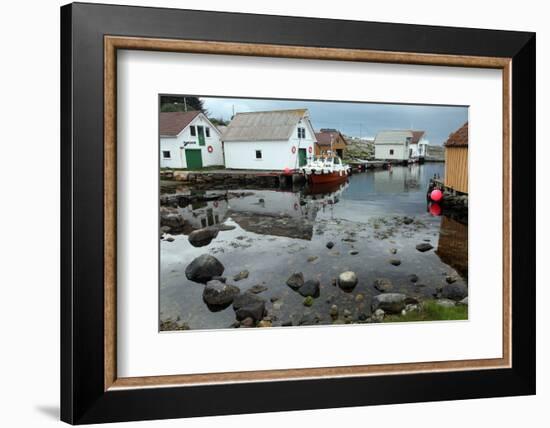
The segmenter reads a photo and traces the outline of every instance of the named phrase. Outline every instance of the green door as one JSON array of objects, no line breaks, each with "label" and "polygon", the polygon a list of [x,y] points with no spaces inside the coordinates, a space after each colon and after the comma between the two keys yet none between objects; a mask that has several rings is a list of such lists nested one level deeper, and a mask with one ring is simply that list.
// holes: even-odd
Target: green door
[{"label": "green door", "polygon": [[186,149],[185,152],[186,157],[187,169],[200,169],[203,167],[202,160],[201,150],[199,149]]},{"label": "green door", "polygon": [[299,154],[299,165],[300,167],[306,165],[307,163],[307,152],[305,148],[304,149],[300,148],[299,151],[298,156]]},{"label": "green door", "polygon": [[197,127],[199,146],[204,146],[205,144],[205,136],[204,127],[202,126],[197,126]]}]

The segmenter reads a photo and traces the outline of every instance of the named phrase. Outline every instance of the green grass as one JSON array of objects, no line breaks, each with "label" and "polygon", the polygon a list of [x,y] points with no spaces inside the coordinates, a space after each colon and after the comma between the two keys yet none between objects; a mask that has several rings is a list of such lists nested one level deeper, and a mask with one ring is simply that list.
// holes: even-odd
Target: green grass
[{"label": "green grass", "polygon": [[403,315],[389,315],[384,318],[384,322],[404,322],[427,321],[456,320],[468,320],[468,305],[459,305],[452,307],[444,307],[437,304],[433,301],[426,301],[422,303],[422,309],[418,311],[413,311]]}]

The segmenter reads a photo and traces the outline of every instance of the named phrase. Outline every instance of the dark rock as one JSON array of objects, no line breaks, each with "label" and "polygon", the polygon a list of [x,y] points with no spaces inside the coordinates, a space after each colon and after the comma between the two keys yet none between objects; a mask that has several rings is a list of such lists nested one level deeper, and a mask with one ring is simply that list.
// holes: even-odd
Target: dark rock
[{"label": "dark rock", "polygon": [[292,326],[293,325],[292,321],[288,320],[290,321],[286,321],[281,324],[284,327]]},{"label": "dark rock", "polygon": [[165,226],[169,227],[171,232],[175,233],[182,230],[185,222],[183,218],[180,214],[161,211],[160,218],[161,227]]},{"label": "dark rock", "polygon": [[381,309],[387,313],[399,314],[405,308],[406,302],[406,295],[399,293],[386,293],[375,296],[372,301],[372,311],[376,311],[377,309]]},{"label": "dark rock", "polygon": [[317,280],[308,280],[298,289],[298,293],[303,296],[306,297],[310,296],[313,297],[318,297],[320,292],[320,282]]},{"label": "dark rock", "polygon": [[265,286],[260,284],[258,284],[251,287],[251,288],[246,291],[250,293],[258,294],[268,289],[269,288]]},{"label": "dark rock", "polygon": [[240,289],[234,285],[226,284],[217,280],[213,280],[208,282],[205,287],[203,291],[203,299],[208,305],[215,306],[219,306],[226,307],[230,305],[233,301],[234,297],[240,293]]},{"label": "dark rock", "polygon": [[464,285],[453,283],[455,284],[448,284],[441,288],[441,297],[452,300],[459,301],[463,299],[468,296],[468,288]]},{"label": "dark rock", "polygon": [[453,276],[449,275],[445,277],[445,279],[448,284],[454,284],[452,283],[456,282],[457,278]]},{"label": "dark rock", "polygon": [[332,249],[334,247],[334,243],[331,241],[327,243],[326,246],[328,249]]},{"label": "dark rock", "polygon": [[309,256],[307,259],[307,261],[311,263],[311,262],[315,262],[318,258],[318,256]]},{"label": "dark rock", "polygon": [[416,249],[421,252],[425,252],[430,250],[434,248],[433,247],[431,244],[427,243],[421,243],[417,245],[416,244]]},{"label": "dark rock", "polygon": [[387,293],[391,291],[393,287],[392,281],[386,278],[376,278],[373,284],[374,288],[383,293]]},{"label": "dark rock", "polygon": [[192,261],[187,267],[185,271],[185,274],[188,279],[195,282],[206,283],[216,276],[222,276],[224,269],[224,267],[220,261],[214,257],[208,254],[203,254]]},{"label": "dark rock", "polygon": [[240,281],[240,280],[248,278],[249,274],[249,271],[247,270],[243,270],[234,276],[233,279],[235,281]]},{"label": "dark rock", "polygon": [[188,239],[191,244],[195,247],[200,247],[208,245],[218,234],[219,230],[212,228],[204,228],[193,231],[189,234]]},{"label": "dark rock", "polygon": [[389,262],[391,264],[394,266],[399,266],[401,264],[401,260],[397,259],[390,259]]},{"label": "dark rock", "polygon": [[261,320],[265,313],[265,300],[254,294],[250,293],[242,293],[233,298],[233,307],[236,313],[237,320],[242,320],[249,317],[257,321]]},{"label": "dark rock", "polygon": [[408,275],[410,276],[408,277],[411,282],[416,283],[419,279],[419,277],[415,274],[410,274],[412,275]]},{"label": "dark rock", "polygon": [[254,327],[255,323],[254,319],[250,317],[246,317],[240,322],[240,326],[245,327]]},{"label": "dark rock", "polygon": [[338,278],[338,285],[344,290],[350,290],[354,288],[357,284],[358,280],[357,276],[354,272],[350,271],[346,271],[346,272],[341,273]]},{"label": "dark rock", "polygon": [[348,253],[351,255],[355,255],[359,254],[359,251],[355,250],[352,250]]},{"label": "dark rock", "polygon": [[213,275],[212,280],[216,280],[224,283],[226,282],[227,278],[223,276],[214,276]]},{"label": "dark rock", "polygon": [[361,321],[366,321],[368,317],[366,313],[363,312],[358,315],[358,319]]},{"label": "dark rock", "polygon": [[413,224],[414,219],[410,217],[404,217],[403,219],[403,223],[407,225],[411,224],[412,222]]},{"label": "dark rock", "polygon": [[304,278],[303,273],[299,272],[300,273],[293,273],[288,279],[286,283],[288,286],[295,290],[300,288],[300,287],[304,285]]},{"label": "dark rock", "polygon": [[168,236],[163,239],[168,242],[172,242],[175,241],[175,238],[171,236]]}]

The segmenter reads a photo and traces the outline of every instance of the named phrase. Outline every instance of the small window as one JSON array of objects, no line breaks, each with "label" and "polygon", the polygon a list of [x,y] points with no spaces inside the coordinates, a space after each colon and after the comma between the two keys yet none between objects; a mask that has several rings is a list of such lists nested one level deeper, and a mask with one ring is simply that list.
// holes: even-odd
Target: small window
[{"label": "small window", "polygon": [[262,151],[260,150],[256,150],[256,159],[262,159]]},{"label": "small window", "polygon": [[205,128],[206,137],[208,137],[209,139],[210,135],[210,128],[208,127]]},{"label": "small window", "polygon": [[394,150],[392,149],[390,149],[389,154],[392,155],[394,154]]},{"label": "small window", "polygon": [[171,158],[171,154],[170,151],[165,151],[161,152],[163,153],[163,158],[165,159],[169,159]]},{"label": "small window", "polygon": [[298,132],[298,138],[302,139],[305,138],[305,128],[299,127],[297,128]]},{"label": "small window", "polygon": [[196,136],[196,130],[195,126],[190,126],[190,132],[191,136]]}]

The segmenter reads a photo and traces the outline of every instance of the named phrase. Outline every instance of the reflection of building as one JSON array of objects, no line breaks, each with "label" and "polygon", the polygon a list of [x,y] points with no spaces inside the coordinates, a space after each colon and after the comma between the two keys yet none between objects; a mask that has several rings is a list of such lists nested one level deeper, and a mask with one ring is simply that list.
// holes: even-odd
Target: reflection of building
[{"label": "reflection of building", "polygon": [[408,161],[411,157],[411,152],[412,150],[410,146],[413,138],[413,133],[410,131],[394,130],[392,131],[382,131],[377,134],[375,138],[375,159],[380,160],[387,160]]},{"label": "reflection of building", "polygon": [[446,216],[442,216],[441,221],[439,241],[436,253],[443,262],[451,266],[462,276],[467,278],[468,274],[468,226],[460,223]]},{"label": "reflection of building", "polygon": [[232,120],[223,134],[226,167],[236,169],[271,170],[297,169],[307,163],[307,157],[313,155],[313,147],[316,140],[307,109],[237,113]]},{"label": "reflection of building", "polygon": [[201,111],[192,111],[188,112],[160,112],[160,168],[178,168],[199,169],[205,166],[218,165],[223,165],[224,161],[220,133]]},{"label": "reflection of building", "polygon": [[225,219],[228,209],[228,202],[224,199],[219,199],[221,200],[201,201],[194,202],[182,208],[178,208],[178,213],[185,219],[185,228],[184,233],[188,234],[193,230],[222,223]]},{"label": "reflection of building", "polygon": [[317,142],[315,144],[315,155],[324,155],[331,151],[342,159],[344,157],[344,153],[347,145],[346,141],[342,135],[338,130],[334,129],[321,129],[320,132],[315,133],[316,138]]},{"label": "reflection of building", "polygon": [[463,126],[449,136],[445,144],[445,186],[449,187],[459,192],[468,193],[468,123],[466,122]]},{"label": "reflection of building", "polygon": [[418,189],[420,185],[420,165],[415,164],[403,167],[396,167],[389,170],[376,170],[373,172],[374,182],[374,188],[377,193],[398,193],[407,192],[412,189]]}]

